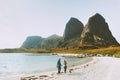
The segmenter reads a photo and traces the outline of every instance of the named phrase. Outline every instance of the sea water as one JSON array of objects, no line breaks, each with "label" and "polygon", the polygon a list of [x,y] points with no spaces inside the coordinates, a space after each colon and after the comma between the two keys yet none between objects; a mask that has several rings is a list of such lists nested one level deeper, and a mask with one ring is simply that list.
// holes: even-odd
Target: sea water
[{"label": "sea water", "polygon": [[[22,54],[24,53],[0,53],[0,77],[4,77],[17,76],[28,74],[41,73],[39,72],[54,70],[56,69],[57,71],[56,66],[56,65],[58,58],[61,56],[53,55],[49,55],[45,56],[44,54],[44,56],[38,55],[33,55],[34,53],[32,54],[28,53],[24,54],[26,53]],[[66,59],[68,63],[69,66],[72,65],[76,64],[82,62],[80,63],[86,62],[87,58],[75,58],[61,57],[61,63],[63,63],[63,60]]]}]

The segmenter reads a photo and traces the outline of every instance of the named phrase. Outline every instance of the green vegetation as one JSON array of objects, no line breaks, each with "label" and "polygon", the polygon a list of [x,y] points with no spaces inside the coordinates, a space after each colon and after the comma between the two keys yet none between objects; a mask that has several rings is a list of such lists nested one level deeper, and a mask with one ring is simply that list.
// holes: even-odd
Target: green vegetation
[{"label": "green vegetation", "polygon": [[0,49],[0,53],[51,53],[51,50],[49,49],[33,49],[31,48],[27,49],[23,48],[25,49],[15,48],[17,49]]},{"label": "green vegetation", "polygon": [[110,47],[106,48],[94,49],[84,51],[84,53],[93,54],[95,55],[100,54],[104,56],[111,56],[120,57],[120,47]]},{"label": "green vegetation", "polygon": [[73,49],[74,48],[68,49],[70,48],[63,49],[65,48],[57,49],[53,49],[52,48],[53,52],[60,53],[71,53],[84,54],[95,56],[99,54],[103,56],[109,56],[120,57],[120,47],[107,47],[109,48],[105,48],[91,49],[85,49],[83,50],[75,48]]},{"label": "green vegetation", "polygon": [[84,49],[74,48],[50,48],[52,49],[48,48],[44,49],[39,48],[33,49],[34,48],[28,49],[18,49],[20,48],[14,49],[0,49],[0,53],[68,53],[81,54],[85,54],[95,56],[99,54],[105,56],[109,56],[120,57],[120,47],[107,47],[109,48],[105,48],[91,49],[86,49],[82,50]]},{"label": "green vegetation", "polygon": [[21,48],[54,48],[58,46],[59,42],[60,42],[64,39],[63,38],[59,36],[54,34],[55,35],[52,35],[46,38],[44,38],[37,36],[31,36],[27,37],[27,38],[22,45]]}]

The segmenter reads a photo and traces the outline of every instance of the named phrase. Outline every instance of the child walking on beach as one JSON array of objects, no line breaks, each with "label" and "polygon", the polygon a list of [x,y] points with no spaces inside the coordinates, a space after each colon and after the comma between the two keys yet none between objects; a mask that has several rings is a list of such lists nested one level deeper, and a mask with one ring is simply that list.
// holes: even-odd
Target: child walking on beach
[{"label": "child walking on beach", "polygon": [[57,62],[58,74],[61,72],[61,65],[62,67],[61,63],[61,59],[59,58]]},{"label": "child walking on beach", "polygon": [[66,74],[67,68],[67,61],[65,59],[63,65],[64,63],[64,71]]}]

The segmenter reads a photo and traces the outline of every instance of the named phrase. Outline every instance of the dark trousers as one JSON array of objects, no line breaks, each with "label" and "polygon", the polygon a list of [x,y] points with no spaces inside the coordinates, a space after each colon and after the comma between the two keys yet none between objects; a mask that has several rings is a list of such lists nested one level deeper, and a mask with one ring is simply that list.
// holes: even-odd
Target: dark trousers
[{"label": "dark trousers", "polygon": [[61,66],[58,66],[58,73],[62,72],[61,71]]},{"label": "dark trousers", "polygon": [[65,74],[66,73],[67,67],[65,64],[64,69]]}]

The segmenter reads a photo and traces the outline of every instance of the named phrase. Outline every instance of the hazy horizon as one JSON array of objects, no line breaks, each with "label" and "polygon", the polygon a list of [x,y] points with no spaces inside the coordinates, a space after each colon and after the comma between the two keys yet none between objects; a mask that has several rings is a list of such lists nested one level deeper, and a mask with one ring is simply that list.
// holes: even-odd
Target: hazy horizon
[{"label": "hazy horizon", "polygon": [[47,37],[51,35],[56,34],[62,36],[65,28],[66,23],[68,22],[71,17],[74,17],[78,19],[85,25],[90,17],[97,13],[101,14],[105,19],[109,26],[109,28],[111,31],[113,35],[120,44],[120,32],[119,34],[120,27],[119,29],[120,21],[119,23],[120,19],[120,1],[118,0],[102,0],[98,1],[94,0],[86,1],[88,0],[73,0],[75,1],[69,0],[26,0],[0,0],[0,38],[1,36],[0,44],[0,48],[19,48],[28,36],[36,36]]}]

